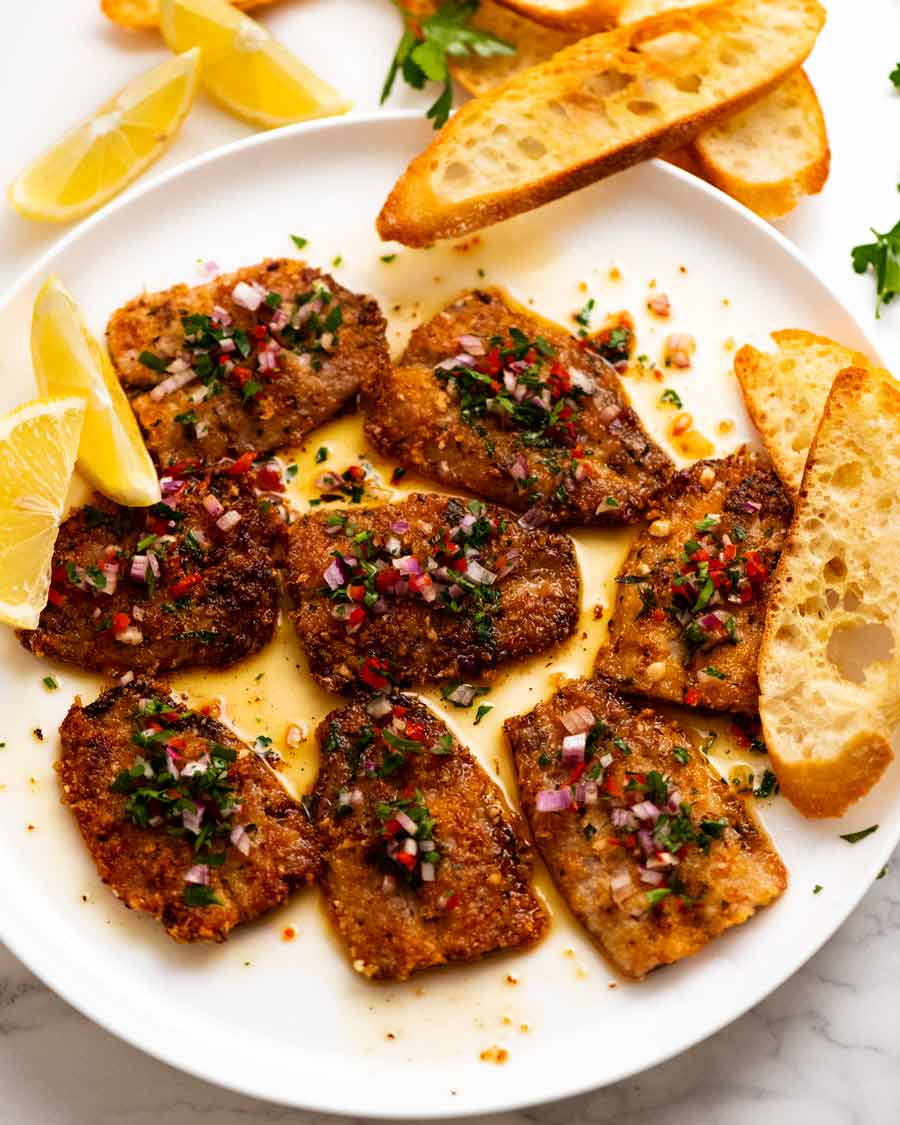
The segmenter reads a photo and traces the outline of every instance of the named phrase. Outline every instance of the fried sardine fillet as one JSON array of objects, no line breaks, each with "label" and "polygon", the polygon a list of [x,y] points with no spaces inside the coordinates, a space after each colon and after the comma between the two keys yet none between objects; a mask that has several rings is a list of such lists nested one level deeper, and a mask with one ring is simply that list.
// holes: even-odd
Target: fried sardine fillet
[{"label": "fried sardine fillet", "polygon": [[638,979],[653,969],[696,953],[723,931],[741,923],[782,894],[788,881],[784,864],[742,800],[712,773],[701,751],[692,749],[685,733],[651,709],[634,708],[603,682],[573,681],[529,714],[506,721],[505,731],[514,755],[523,807],[536,843],[558,887],[574,913],[622,973]]},{"label": "fried sardine fillet", "polygon": [[526,514],[527,523],[609,525],[635,522],[674,470],[668,457],[645,433],[623,390],[612,364],[584,341],[510,303],[501,290],[489,289],[464,293],[429,322],[415,329],[403,357],[385,377],[374,371],[363,376],[367,436],[382,453],[449,486],[459,487]]},{"label": "fried sardine fillet", "polygon": [[375,508],[311,513],[300,518],[291,529],[286,582],[294,604],[293,619],[316,681],[332,691],[347,691],[359,683],[381,690],[389,682],[406,685],[456,679],[467,680],[506,661],[548,649],[572,634],[579,617],[579,578],[572,540],[558,532],[521,529],[512,513],[488,504],[432,494],[412,494],[401,502]]},{"label": "fried sardine fillet", "polygon": [[354,968],[368,978],[402,980],[415,971],[440,964],[473,961],[490,952],[529,946],[546,932],[548,919],[530,886],[532,858],[521,820],[506,807],[499,790],[438,718],[415,698],[397,694],[352,704],[327,716],[317,731],[323,762],[312,800],[313,816],[321,841],[325,871],[322,881],[329,916],[346,946]]},{"label": "fried sardine fillet", "polygon": [[274,258],[192,288],[183,285],[137,297],[114,313],[106,330],[110,356],[128,394],[153,459],[163,469],[184,458],[199,458],[206,463],[248,451],[266,453],[299,443],[312,430],[354,403],[362,374],[384,379],[389,369],[384,320],[375,300],[350,292],[326,274],[295,260]]},{"label": "fried sardine fillet", "polygon": [[98,495],[63,522],[54,550],[50,599],[36,629],[18,633],[23,646],[35,653],[113,675],[129,670],[145,674],[191,666],[226,666],[258,651],[273,637],[278,609],[278,578],[274,563],[283,555],[286,531],[279,493],[265,493],[257,486],[273,469],[255,473],[236,462],[221,472],[162,478],[163,501],[147,509],[122,507]]},{"label": "fried sardine fillet", "polygon": [[757,666],[771,578],[791,521],[792,508],[785,490],[765,458],[744,448],[724,459],[698,462],[678,474],[659,502],[663,514],[638,535],[617,579],[618,592],[606,642],[597,655],[596,672],[615,681],[625,691],[699,707],[755,713],[758,697]]},{"label": "fried sardine fillet", "polygon": [[107,691],[87,707],[76,701],[60,727],[61,749],[56,767],[62,786],[62,801],[73,813],[102,880],[127,907],[153,915],[176,941],[223,941],[234,926],[255,918],[282,902],[292,890],[315,880],[320,862],[314,831],[300,804],[287,794],[270,768],[226,727],[176,701],[162,684],[139,679]]}]

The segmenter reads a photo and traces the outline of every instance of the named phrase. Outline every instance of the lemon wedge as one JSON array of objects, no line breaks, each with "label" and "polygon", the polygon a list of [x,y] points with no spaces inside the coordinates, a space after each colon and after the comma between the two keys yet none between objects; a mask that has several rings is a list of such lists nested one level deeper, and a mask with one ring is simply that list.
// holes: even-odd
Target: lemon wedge
[{"label": "lemon wedge", "polygon": [[85,402],[81,397],[48,397],[27,403],[0,417],[0,620],[20,628],[34,628],[47,601],[50,584],[52,555],[73,471],[85,414]]},{"label": "lemon wedge", "polygon": [[7,195],[13,210],[28,218],[60,222],[78,219],[103,204],[133,180],[162,153],[176,134],[193,101],[197,84],[199,51],[193,50],[168,60],[131,81],[89,119],[73,128],[22,171],[11,184]]},{"label": "lemon wedge", "polygon": [[351,104],[311,71],[261,25],[223,0],[160,0],[160,25],[166,41],[173,50],[180,51],[195,47],[203,49],[199,75],[204,88],[228,110],[264,128],[272,128],[299,121],[342,113],[349,109]]},{"label": "lemon wedge", "polygon": [[31,334],[32,361],[39,391],[43,394],[82,395],[88,402],[78,455],[78,467],[96,488],[118,503],[135,507],[148,506],[160,500],[160,485],[131,408],[107,355],[87,329],[78,306],[57,277],[51,275],[39,292],[34,305]]}]

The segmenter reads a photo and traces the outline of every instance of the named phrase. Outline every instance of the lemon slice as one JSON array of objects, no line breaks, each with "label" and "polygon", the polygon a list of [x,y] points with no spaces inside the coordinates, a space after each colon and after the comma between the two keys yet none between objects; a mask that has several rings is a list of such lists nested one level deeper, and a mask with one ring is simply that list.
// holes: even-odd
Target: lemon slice
[{"label": "lemon slice", "polygon": [[148,506],[160,500],[160,487],[156,472],[145,446],[132,410],[107,355],[87,329],[77,305],[59,280],[52,275],[38,293],[33,311],[31,337],[32,361],[39,391],[43,394],[81,395],[87,399],[87,410],[78,453],[78,467],[96,488],[118,503],[135,507]]},{"label": "lemon slice", "polygon": [[27,403],[0,417],[0,620],[21,628],[34,628],[46,603],[50,584],[52,555],[73,471],[85,414],[85,400],[75,396],[45,398]]},{"label": "lemon slice", "polygon": [[269,128],[309,119],[343,113],[352,105],[311,71],[261,25],[223,0],[160,0],[160,25],[167,44],[178,52],[195,46],[202,49],[200,76],[205,89],[228,110],[264,128]]},{"label": "lemon slice", "polygon": [[95,112],[90,119],[74,127],[19,174],[9,187],[8,198],[13,209],[27,218],[61,222],[77,219],[100,206],[134,179],[163,152],[177,132],[194,99],[197,83],[199,51],[189,51],[138,76]]}]

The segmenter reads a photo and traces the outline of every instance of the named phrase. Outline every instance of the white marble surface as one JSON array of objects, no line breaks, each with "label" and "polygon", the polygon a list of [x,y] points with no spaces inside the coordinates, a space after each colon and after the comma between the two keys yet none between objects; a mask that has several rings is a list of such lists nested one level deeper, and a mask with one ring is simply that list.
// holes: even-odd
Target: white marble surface
[{"label": "white marble surface", "polygon": [[[897,1120],[897,1068],[900,1057],[900,1010],[891,992],[900,977],[900,864],[870,890],[853,916],[806,967],[748,1015],[692,1051],[653,1070],[590,1096],[506,1116],[510,1122],[603,1123],[622,1125],[787,1125],[802,1118],[823,1125],[879,1125]],[[313,1121],[313,1117],[227,1093],[161,1065],[95,1027],[47,991],[10,953],[0,948],[0,1125],[185,1125],[202,1122],[226,1125]],[[833,174],[822,197],[807,202],[781,226],[872,331],[887,364],[900,371],[900,302],[874,324],[871,282],[850,273],[849,248],[866,237],[870,225],[885,231],[900,217],[897,182],[900,177],[900,99],[886,79],[900,55],[900,0],[829,0],[829,22],[809,66],[826,111],[834,155]],[[0,89],[0,181],[6,183],[22,163],[76,117],[94,107],[134,73],[165,55],[154,35],[125,35],[105,23],[91,0],[32,0],[24,7],[2,0],[0,10],[15,20],[6,23]],[[269,20],[282,36],[365,109],[373,107],[396,31],[397,18],[384,0],[301,0],[272,10]],[[0,292],[4,291],[62,232],[0,212]],[[201,99],[177,142],[158,167],[163,168],[249,132]],[[341,24],[341,36],[324,35],[320,15],[325,4]],[[401,92],[396,104],[416,104],[416,96]]]}]

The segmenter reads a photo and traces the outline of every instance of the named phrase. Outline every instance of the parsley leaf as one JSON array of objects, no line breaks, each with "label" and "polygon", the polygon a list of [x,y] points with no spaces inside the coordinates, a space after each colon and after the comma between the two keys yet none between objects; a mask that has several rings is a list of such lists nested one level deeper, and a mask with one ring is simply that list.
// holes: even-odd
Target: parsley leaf
[{"label": "parsley leaf", "polygon": [[404,29],[383,86],[380,100],[382,105],[390,94],[398,74],[414,89],[423,89],[428,81],[443,82],[443,90],[426,113],[438,129],[446,123],[452,106],[453,92],[448,57],[463,58],[473,54],[481,58],[515,54],[515,47],[488,32],[469,26],[469,20],[478,8],[477,0],[447,0],[433,15],[418,20],[397,4],[404,20]]},{"label": "parsley leaf", "polygon": [[858,245],[851,250],[854,271],[863,275],[870,267],[874,270],[876,283],[876,318],[880,316],[882,304],[888,304],[900,291],[900,221],[887,233],[880,233],[872,229],[876,242]]},{"label": "parsley leaf", "polygon": [[876,824],[864,829],[846,834],[843,834],[839,837],[851,844],[855,844],[873,833],[878,829],[879,825]]},{"label": "parsley leaf", "polygon": [[889,75],[889,79],[896,87],[900,88],[900,64],[899,62]]}]

